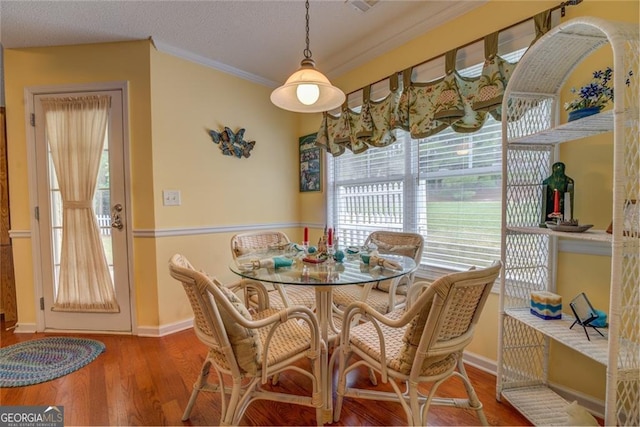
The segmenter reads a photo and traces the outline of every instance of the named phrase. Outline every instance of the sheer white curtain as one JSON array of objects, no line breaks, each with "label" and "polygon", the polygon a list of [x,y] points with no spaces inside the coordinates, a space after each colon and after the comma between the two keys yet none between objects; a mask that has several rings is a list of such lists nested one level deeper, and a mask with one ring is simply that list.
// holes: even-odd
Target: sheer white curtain
[{"label": "sheer white curtain", "polygon": [[103,247],[95,213],[92,207],[101,156],[103,148],[110,104],[110,96],[93,96],[44,99],[42,103],[44,109],[46,133],[62,200],[62,233],[60,271],[57,292],[53,309],[60,311],[118,312],[119,308]]}]

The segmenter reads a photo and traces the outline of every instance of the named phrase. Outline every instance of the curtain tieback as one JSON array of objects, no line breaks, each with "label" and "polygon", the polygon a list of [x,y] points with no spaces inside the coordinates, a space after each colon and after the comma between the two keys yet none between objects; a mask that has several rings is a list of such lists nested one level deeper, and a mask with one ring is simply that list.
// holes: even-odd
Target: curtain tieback
[{"label": "curtain tieback", "polygon": [[72,209],[91,208],[92,206],[92,201],[88,200],[86,201],[63,201],[63,209]]}]

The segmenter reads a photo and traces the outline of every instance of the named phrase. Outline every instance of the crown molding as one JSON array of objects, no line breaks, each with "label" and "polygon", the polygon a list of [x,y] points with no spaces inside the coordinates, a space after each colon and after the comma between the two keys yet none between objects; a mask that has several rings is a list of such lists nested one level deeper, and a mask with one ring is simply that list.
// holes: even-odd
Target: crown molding
[{"label": "crown molding", "polygon": [[[405,30],[391,35],[383,42],[364,49],[362,44],[360,43],[349,49],[345,49],[338,55],[323,61],[322,67],[328,77],[332,78],[336,78],[366,63],[372,58],[376,58],[440,26],[444,23],[452,20],[472,10],[485,4],[489,0],[480,0],[471,2],[448,2],[446,8],[440,10],[434,14],[417,21],[415,25],[409,27]],[[331,63],[340,64],[332,67]]]},{"label": "crown molding", "polygon": [[210,68],[215,69],[258,84],[273,88],[277,88],[280,84],[271,80],[263,78],[254,74],[246,72],[237,68],[228,65],[215,60],[210,59],[183,49],[177,48],[158,40],[151,38],[153,44],[158,51],[172,55],[198,64]]}]

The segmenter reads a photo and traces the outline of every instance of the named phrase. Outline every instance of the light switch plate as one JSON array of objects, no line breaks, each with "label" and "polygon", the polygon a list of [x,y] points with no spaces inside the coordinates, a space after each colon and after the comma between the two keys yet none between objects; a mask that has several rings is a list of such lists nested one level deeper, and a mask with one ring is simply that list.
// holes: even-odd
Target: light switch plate
[{"label": "light switch plate", "polygon": [[181,197],[180,190],[163,190],[163,205],[166,206],[177,206],[181,204]]}]

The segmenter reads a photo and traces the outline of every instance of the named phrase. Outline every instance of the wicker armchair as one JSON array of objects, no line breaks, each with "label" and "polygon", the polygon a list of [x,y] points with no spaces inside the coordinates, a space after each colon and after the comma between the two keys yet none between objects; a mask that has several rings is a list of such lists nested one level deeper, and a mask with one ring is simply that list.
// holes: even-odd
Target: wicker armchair
[{"label": "wicker armchair", "polygon": [[[337,398],[333,420],[339,421],[344,397],[391,401],[398,401],[405,411],[410,425],[427,425],[427,416],[430,405],[443,405],[474,409],[483,425],[488,425],[482,406],[468,378],[462,360],[462,351],[472,340],[474,329],[493,284],[500,272],[501,264],[498,260],[488,268],[450,274],[440,278],[431,284],[418,281],[410,290],[406,307],[384,315],[363,302],[354,302],[344,312],[343,325],[351,325],[355,315],[369,321],[342,330],[340,343]],[[347,375],[360,366],[364,366],[378,373],[383,383],[390,382],[394,392],[347,387]],[[464,384],[468,397],[463,399],[441,398],[434,397],[440,384],[453,376],[459,377]],[[433,383],[427,396],[417,389],[420,383]],[[353,354],[359,357],[351,360]]]},{"label": "wicker armchair", "polygon": [[[184,256],[177,254],[170,259],[169,268],[171,276],[182,283],[194,313],[194,330],[198,338],[210,348],[205,360],[182,419],[187,421],[200,391],[218,391],[222,398],[220,425],[237,425],[249,404],[255,400],[260,399],[297,404],[316,408],[317,425],[322,424],[322,408],[320,352],[320,337],[317,320],[312,312],[306,307],[295,307],[278,310],[268,308],[268,299],[266,291],[260,282],[244,280],[236,283],[232,289],[238,291],[245,287],[252,287],[259,297],[259,310],[252,315],[231,289],[222,285],[215,279],[195,270]],[[274,376],[285,370],[291,370],[311,379],[311,389],[308,396],[296,395],[266,390],[262,388],[269,377]],[[211,366],[216,371],[216,384],[207,383]],[[308,369],[298,366],[303,359],[308,359]]]},{"label": "wicker armchair", "polygon": [[233,236],[230,243],[233,257],[236,258],[250,253],[268,249],[269,247],[280,246],[284,246],[291,242],[286,234],[278,231],[260,231],[258,232],[250,232],[237,234]]},{"label": "wicker armchair", "polygon": [[[233,259],[235,260],[240,257],[256,252],[257,253],[264,251],[271,247],[283,247],[289,244],[290,240],[286,234],[278,231],[260,231],[258,232],[252,232],[236,234],[231,239],[231,248]],[[309,287],[299,286],[288,286],[276,285],[268,283],[264,283],[265,288],[269,291],[270,305],[274,308],[282,308],[296,305],[300,305],[312,308],[315,306],[315,294],[313,289]],[[255,304],[256,295],[249,295],[245,298]]]},{"label": "wicker armchair", "polygon": [[[356,301],[365,301],[379,312],[383,314],[404,306],[407,293],[414,279],[414,273],[391,280],[384,281],[368,290],[369,286],[356,285],[335,287],[333,294],[334,303],[339,307],[345,307]],[[413,258],[417,265],[420,261],[424,246],[424,239],[420,234],[388,231],[375,231],[370,234],[365,241],[365,245],[374,244],[378,247],[378,251],[381,255],[388,254],[404,255]]]}]

